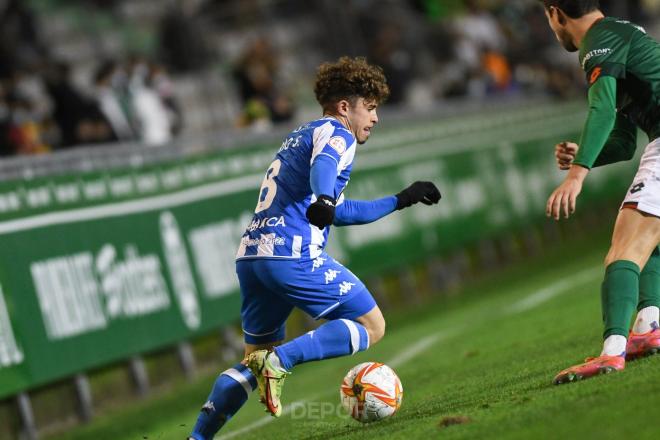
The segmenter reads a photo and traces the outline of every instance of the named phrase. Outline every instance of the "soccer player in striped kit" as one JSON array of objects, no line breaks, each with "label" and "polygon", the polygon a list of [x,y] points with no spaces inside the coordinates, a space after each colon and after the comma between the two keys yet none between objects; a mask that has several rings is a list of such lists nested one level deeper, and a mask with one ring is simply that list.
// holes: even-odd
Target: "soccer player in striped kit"
[{"label": "soccer player in striped kit", "polygon": [[[598,0],[542,0],[550,26],[565,49],[572,52],[579,51],[579,59],[589,85],[589,112],[579,145],[569,142],[556,145],[556,156],[560,169],[569,170],[565,180],[552,194],[547,203],[547,215],[559,219],[562,214],[567,218],[575,209],[576,199],[591,168],[631,159],[636,149],[638,127],[648,136],[650,142],[644,151],[638,171],[624,200],[615,224],[611,246],[605,260],[605,276],[601,290],[604,327],[604,343],[600,356],[561,371],[554,379],[554,383],[560,384],[624,369],[626,360],[655,353],[660,349],[659,311],[660,301],[660,182],[660,45],[645,33],[644,29],[627,21],[604,16],[600,10]],[[631,332],[630,321],[636,309],[637,315]]]},{"label": "soccer player in striped kit", "polygon": [[[349,179],[358,146],[366,142],[378,120],[377,109],[390,93],[382,70],[360,58],[341,57],[337,62],[321,64],[316,78],[315,93],[323,112],[323,117],[300,126],[286,137],[263,179],[254,216],[243,237],[236,256],[236,266],[242,297],[242,321],[245,343],[245,360],[219,375],[190,437],[196,440],[210,439],[243,405],[251,391],[257,387],[268,412],[277,417],[282,413],[281,395],[284,379],[296,364],[348,355],[365,350],[384,336],[385,319],[369,291],[356,276],[324,251],[330,227],[366,224],[419,202],[429,205],[437,204],[442,196],[431,182],[416,182],[399,193],[376,200],[362,201],[346,199],[343,194]],[[328,320],[316,329],[283,344],[286,319],[295,306],[316,319]]]}]

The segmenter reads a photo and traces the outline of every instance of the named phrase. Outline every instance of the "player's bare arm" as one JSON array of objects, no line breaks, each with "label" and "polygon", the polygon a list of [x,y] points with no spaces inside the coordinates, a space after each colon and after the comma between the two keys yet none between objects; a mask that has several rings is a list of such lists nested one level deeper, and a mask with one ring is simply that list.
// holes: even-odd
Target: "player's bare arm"
[{"label": "player's bare arm", "polygon": [[567,219],[575,212],[577,198],[582,190],[583,183],[589,171],[589,170],[578,165],[571,166],[568,174],[563,182],[551,195],[548,200],[546,207],[546,216],[559,220],[562,216]]}]

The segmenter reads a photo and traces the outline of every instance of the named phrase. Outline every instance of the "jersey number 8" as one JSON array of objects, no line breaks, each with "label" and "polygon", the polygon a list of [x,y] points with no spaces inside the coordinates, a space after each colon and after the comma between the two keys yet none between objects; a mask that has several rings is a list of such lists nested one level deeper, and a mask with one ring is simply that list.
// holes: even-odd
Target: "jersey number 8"
[{"label": "jersey number 8", "polygon": [[279,173],[281,165],[281,161],[278,159],[272,162],[262,182],[259,194],[259,199],[254,212],[256,214],[269,208],[271,205],[277,193],[277,185],[274,179]]}]

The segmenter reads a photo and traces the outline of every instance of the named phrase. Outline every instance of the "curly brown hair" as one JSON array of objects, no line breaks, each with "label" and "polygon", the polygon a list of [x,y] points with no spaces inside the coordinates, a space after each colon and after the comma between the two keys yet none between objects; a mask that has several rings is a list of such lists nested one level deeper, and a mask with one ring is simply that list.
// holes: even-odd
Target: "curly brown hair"
[{"label": "curly brown hair", "polygon": [[390,94],[382,68],[378,66],[368,64],[365,58],[361,57],[352,58],[344,56],[334,63],[324,63],[319,66],[314,89],[316,98],[324,111],[333,110],[333,106],[344,98],[354,106],[356,100],[361,97],[377,104],[383,103]]}]

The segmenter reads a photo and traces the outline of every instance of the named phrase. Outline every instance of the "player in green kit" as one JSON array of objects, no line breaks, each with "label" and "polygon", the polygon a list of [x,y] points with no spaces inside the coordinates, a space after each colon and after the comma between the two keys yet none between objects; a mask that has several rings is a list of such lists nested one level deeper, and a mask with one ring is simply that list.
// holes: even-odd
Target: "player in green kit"
[{"label": "player in green kit", "polygon": [[[645,150],[636,175],[622,205],[615,224],[611,247],[605,259],[605,274],[601,293],[604,328],[604,345],[600,356],[561,371],[554,379],[554,383],[561,384],[623,369],[626,360],[655,353],[660,350],[659,310],[660,302],[660,255],[658,247],[660,240],[660,45],[646,34],[644,29],[627,21],[603,16],[597,0],[542,0],[550,26],[565,49],[572,52],[579,51],[579,59],[589,85],[588,97],[589,111],[579,145],[569,142],[558,143],[555,153],[559,168],[568,171],[565,181],[552,193],[547,203],[546,214],[558,220],[563,216],[567,218],[575,211],[576,199],[591,168],[631,159],[636,149],[638,127],[648,136],[650,142]],[[636,309],[637,317],[630,332],[631,317]]]}]

